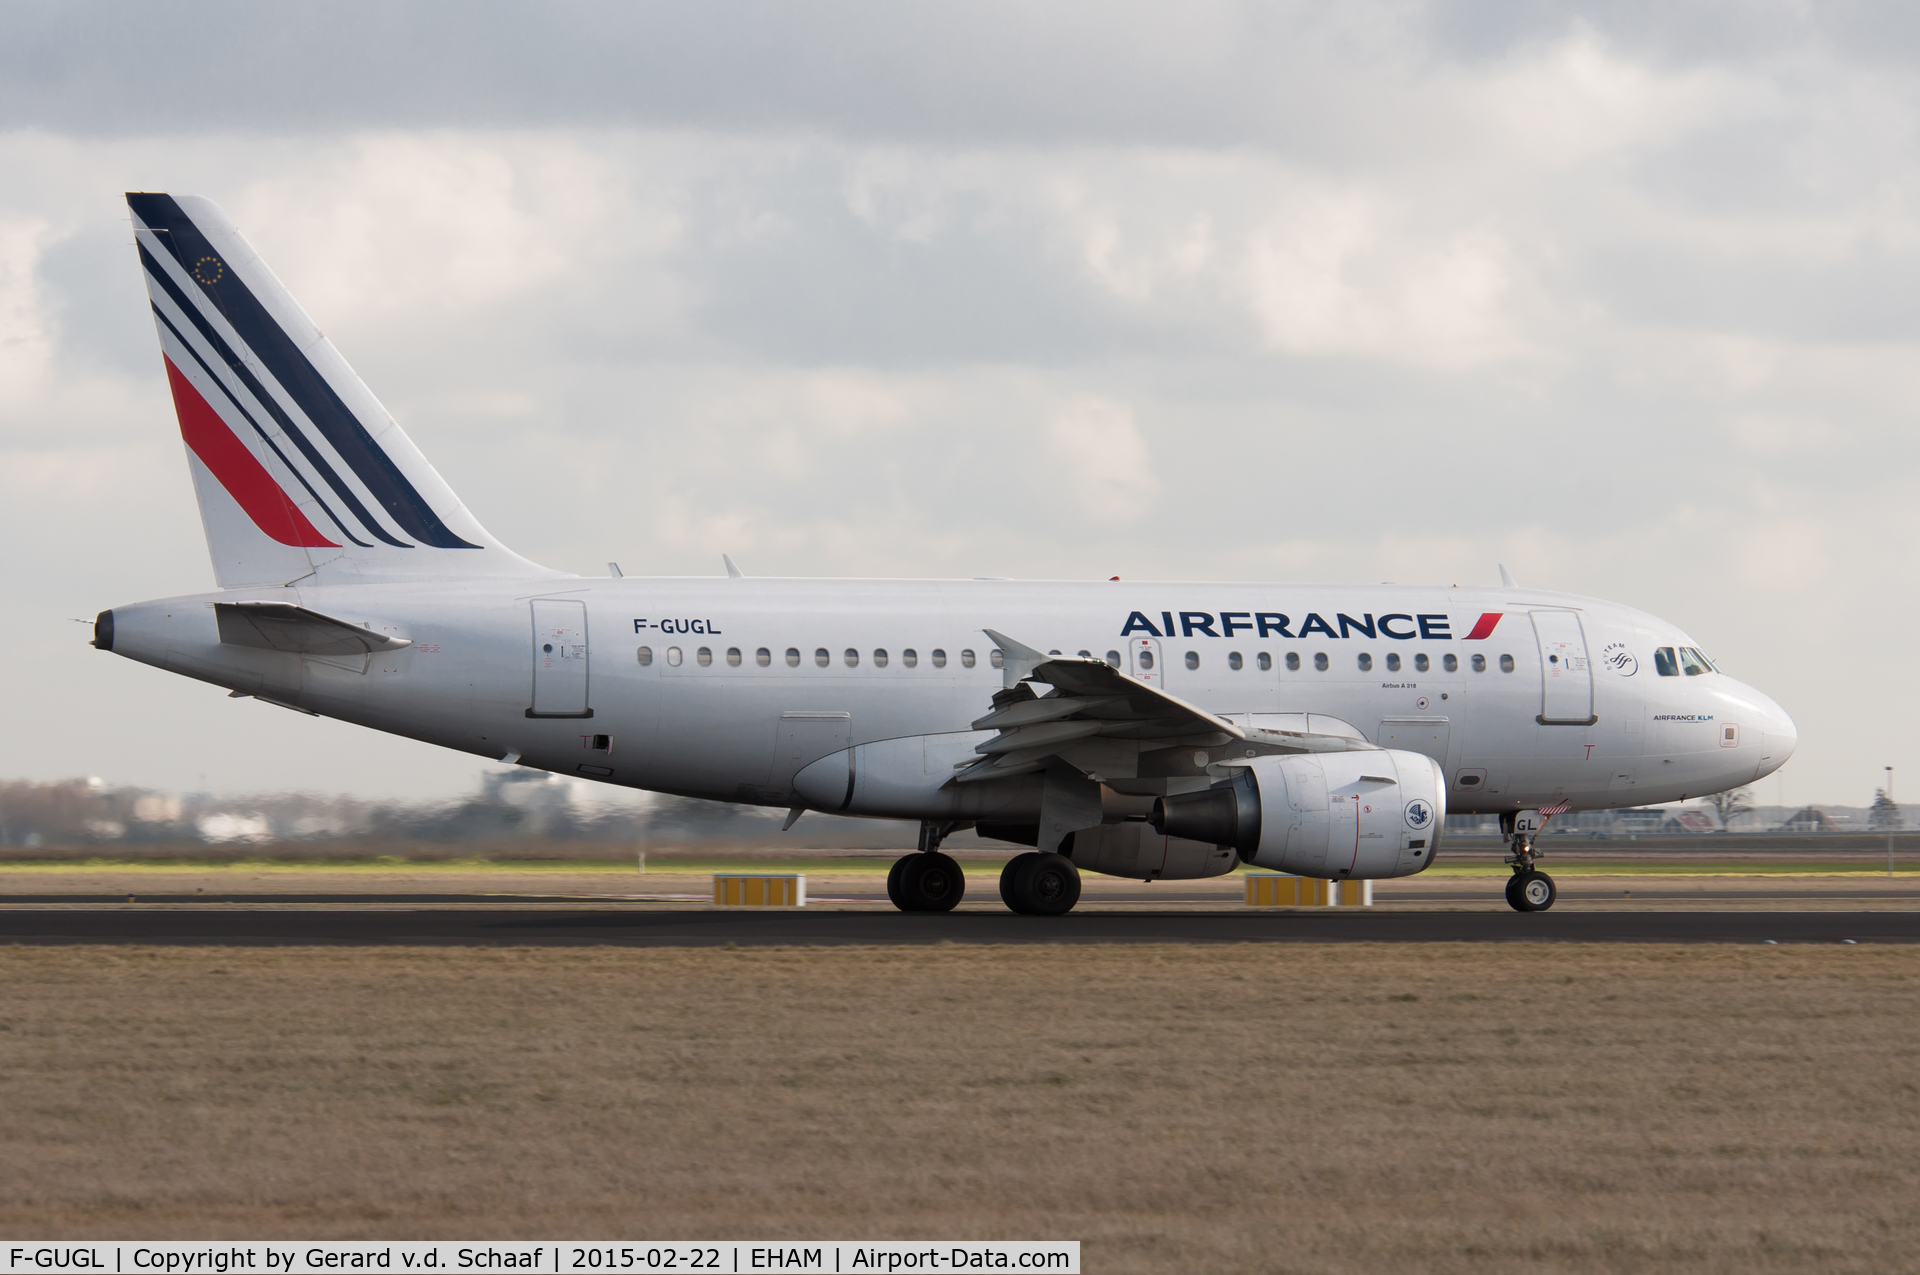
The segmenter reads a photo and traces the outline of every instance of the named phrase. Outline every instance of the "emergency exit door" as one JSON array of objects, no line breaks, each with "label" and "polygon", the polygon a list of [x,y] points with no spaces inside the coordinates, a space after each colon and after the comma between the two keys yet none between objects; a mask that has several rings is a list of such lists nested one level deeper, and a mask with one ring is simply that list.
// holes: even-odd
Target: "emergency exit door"
[{"label": "emergency exit door", "polygon": [[1164,670],[1161,660],[1161,645],[1159,641],[1148,638],[1134,638],[1130,646],[1130,659],[1132,676],[1147,684],[1164,688]]},{"label": "emergency exit door", "polygon": [[1537,719],[1541,724],[1566,724],[1589,725],[1594,724],[1592,671],[1579,612],[1565,610],[1533,611],[1531,617],[1536,631],[1542,670],[1542,706]]},{"label": "emergency exit door", "polygon": [[592,717],[588,696],[589,651],[585,602],[565,599],[539,599],[532,601],[533,667],[531,704],[525,715],[529,717]]}]

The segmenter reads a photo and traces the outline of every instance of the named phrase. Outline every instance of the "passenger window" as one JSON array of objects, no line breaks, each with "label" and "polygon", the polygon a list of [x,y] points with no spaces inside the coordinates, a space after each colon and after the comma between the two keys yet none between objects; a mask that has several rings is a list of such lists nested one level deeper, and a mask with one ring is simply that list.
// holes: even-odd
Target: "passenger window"
[{"label": "passenger window", "polygon": [[742,662],[742,654],[739,648],[729,648],[726,654],[726,662],[731,667],[738,667]]},{"label": "passenger window", "polygon": [[857,667],[860,661],[860,656],[858,650],[851,648],[847,648],[843,654],[843,659],[846,666],[850,668]]},{"label": "passenger window", "polygon": [[999,648],[990,649],[989,658],[991,666],[997,669],[1004,667],[1004,654]]},{"label": "passenger window", "polygon": [[1390,653],[1386,658],[1386,666],[1388,671],[1392,672],[1396,672],[1400,671],[1402,663],[1401,658],[1397,653]]},{"label": "passenger window", "polygon": [[1273,668],[1273,663],[1271,654],[1266,652],[1260,652],[1257,657],[1257,666],[1262,671],[1269,671]]},{"label": "passenger window", "polygon": [[1108,665],[1116,669],[1120,667],[1121,659],[1120,652],[1111,650],[1106,653],[1105,660]]},{"label": "passenger window", "polygon": [[1142,670],[1151,670],[1154,666],[1155,661],[1152,651],[1147,649],[1142,649],[1139,653],[1139,665]]},{"label": "passenger window", "polygon": [[785,662],[790,667],[798,667],[801,661],[801,652],[796,648],[788,648],[785,654]]},{"label": "passenger window", "polygon": [[902,660],[905,667],[909,668],[913,668],[917,666],[918,657],[916,649],[910,648],[905,648],[902,653]]},{"label": "passenger window", "polygon": [[942,649],[937,648],[932,651],[931,655],[932,663],[935,668],[945,668],[947,661],[947,657],[946,652]]},{"label": "passenger window", "polygon": [[971,649],[963,649],[960,655],[962,666],[969,669],[975,667],[976,661],[975,652]]},{"label": "passenger window", "polygon": [[1285,657],[1286,668],[1290,671],[1299,671],[1301,664],[1300,657],[1297,652],[1288,652]]},{"label": "passenger window", "polygon": [[1200,658],[1197,652],[1190,651],[1185,654],[1184,661],[1186,668],[1190,670],[1197,670],[1200,665]]},{"label": "passenger window", "polygon": [[1370,672],[1373,666],[1373,661],[1371,655],[1367,653],[1360,653],[1357,658],[1358,669],[1363,672]]},{"label": "passenger window", "polygon": [[1314,666],[1317,671],[1327,671],[1329,667],[1329,663],[1328,656],[1324,653],[1316,653],[1314,657]]},{"label": "passenger window", "polygon": [[706,647],[702,647],[697,650],[696,657],[698,665],[702,667],[710,666],[713,658],[711,649]]},{"label": "passenger window", "polygon": [[[769,648],[759,648],[756,652],[755,660],[758,666],[764,668],[770,666],[771,662],[771,654]],[[795,654],[795,660],[797,663],[797,651]]]},{"label": "passenger window", "polygon": [[1243,657],[1238,651],[1229,653],[1228,662],[1229,668],[1234,671],[1240,671],[1243,667]]},{"label": "passenger window", "polygon": [[675,646],[667,649],[666,658],[668,665],[676,667],[681,665],[682,661],[682,650]]},{"label": "passenger window", "polygon": [[1484,654],[1475,654],[1471,659],[1471,669],[1476,673],[1485,673],[1487,665]]},{"label": "passenger window", "polygon": [[873,653],[873,661],[876,667],[883,668],[887,666],[889,661],[889,657],[888,652],[884,649],[876,649]]},{"label": "passenger window", "polygon": [[1510,654],[1501,654],[1499,662],[1502,673],[1511,673],[1515,671],[1515,664],[1514,657]]},{"label": "passenger window", "polygon": [[1692,676],[1708,673],[1714,671],[1704,656],[1694,648],[1684,647],[1679,649],[1682,669],[1685,675]]},{"label": "passenger window", "polygon": [[1083,649],[1077,652],[1078,656],[1083,659],[1093,659],[1091,651]]},{"label": "passenger window", "polygon": [[817,648],[814,657],[815,662],[817,667],[824,668],[829,666],[831,657],[829,651],[825,648]]},{"label": "passenger window", "polygon": [[1669,677],[1680,676],[1674,648],[1670,647],[1662,647],[1655,650],[1655,664],[1657,675],[1663,677]]},{"label": "passenger window", "polygon": [[1424,654],[1416,654],[1414,663],[1415,671],[1424,673],[1430,670],[1430,661],[1428,656]]},{"label": "passenger window", "polygon": [[650,666],[653,661],[653,653],[650,646],[639,646],[637,653],[638,657],[638,663],[642,666]]},{"label": "passenger window", "polygon": [[1456,655],[1449,653],[1444,656],[1442,664],[1444,672],[1452,673],[1458,671],[1458,659]]}]

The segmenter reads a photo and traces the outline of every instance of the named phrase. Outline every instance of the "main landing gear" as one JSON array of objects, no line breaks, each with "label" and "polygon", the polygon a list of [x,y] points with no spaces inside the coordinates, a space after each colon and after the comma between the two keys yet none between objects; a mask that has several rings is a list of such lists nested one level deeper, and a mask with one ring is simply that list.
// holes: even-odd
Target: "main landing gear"
[{"label": "main landing gear", "polygon": [[1551,908],[1557,898],[1557,888],[1552,878],[1534,865],[1538,856],[1534,846],[1534,839],[1544,821],[1535,812],[1521,812],[1525,819],[1512,814],[1501,815],[1502,832],[1508,837],[1509,853],[1506,861],[1512,872],[1505,889],[1506,902],[1515,910],[1522,912],[1542,912]]},{"label": "main landing gear", "polygon": [[1081,891],[1080,875],[1071,860],[1062,854],[1030,851],[1016,856],[1005,865],[999,882],[1002,900],[1010,910],[1020,914],[1052,916],[1063,915],[1077,904]]},{"label": "main landing gear", "polygon": [[957,862],[937,848],[953,824],[926,822],[921,825],[919,849],[894,862],[889,872],[887,886],[890,900],[903,912],[944,912],[952,910],[963,898],[966,884],[964,874]]},{"label": "main landing gear", "polygon": [[[890,900],[903,912],[943,912],[952,910],[964,897],[966,881],[958,862],[938,850],[941,841],[956,825],[928,822],[922,824],[919,850],[897,860],[889,871],[887,887]],[[1072,910],[1081,896],[1080,873],[1065,854],[1028,851],[1008,861],[1000,877],[1000,897],[1011,911],[1025,915],[1060,916]]]}]

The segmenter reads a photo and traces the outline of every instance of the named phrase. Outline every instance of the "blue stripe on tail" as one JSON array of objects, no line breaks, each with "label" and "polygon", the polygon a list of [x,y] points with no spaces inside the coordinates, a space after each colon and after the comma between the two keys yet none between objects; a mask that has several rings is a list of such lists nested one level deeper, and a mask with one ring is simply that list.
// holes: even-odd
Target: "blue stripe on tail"
[{"label": "blue stripe on tail", "polygon": [[[265,367],[294,400],[397,525],[421,544],[442,548],[481,548],[457,536],[446,526],[324,378],[223,260],[192,220],[169,194],[129,193],[127,197],[131,209],[150,229],[163,232],[158,238]],[[397,543],[368,519],[368,531],[391,544]],[[301,442],[300,430],[289,430]]]}]

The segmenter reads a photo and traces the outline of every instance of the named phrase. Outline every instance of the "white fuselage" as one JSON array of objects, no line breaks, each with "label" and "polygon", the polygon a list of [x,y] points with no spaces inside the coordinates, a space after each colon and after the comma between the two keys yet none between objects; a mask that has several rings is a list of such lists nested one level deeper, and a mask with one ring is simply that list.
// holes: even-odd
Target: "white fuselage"
[{"label": "white fuselage", "polygon": [[[1667,802],[1747,784],[1783,765],[1797,741],[1791,719],[1764,694],[1719,672],[1661,674],[1655,652],[1693,644],[1679,629],[1639,610],[1529,589],[1180,583],[735,579],[554,579],[245,589],[115,608],[113,650],[132,658],[264,699],[467,752],[631,787],[722,800],[916,819],[1030,819],[1039,799],[1036,779],[957,787],[949,779],[990,733],[971,730],[1003,683],[986,627],[1041,650],[1117,658],[1123,670],[1207,711],[1259,726],[1262,715],[1324,714],[1380,745],[1426,753],[1441,765],[1452,812],[1494,812],[1560,804],[1577,809]],[[321,657],[222,644],[213,605],[253,599],[281,600],[411,641],[394,652]],[[1193,756],[1190,774],[1128,773],[1123,759],[1098,777],[1119,793],[1158,795],[1207,783],[1213,757]],[[578,641],[544,653],[555,617],[580,616]]]}]

